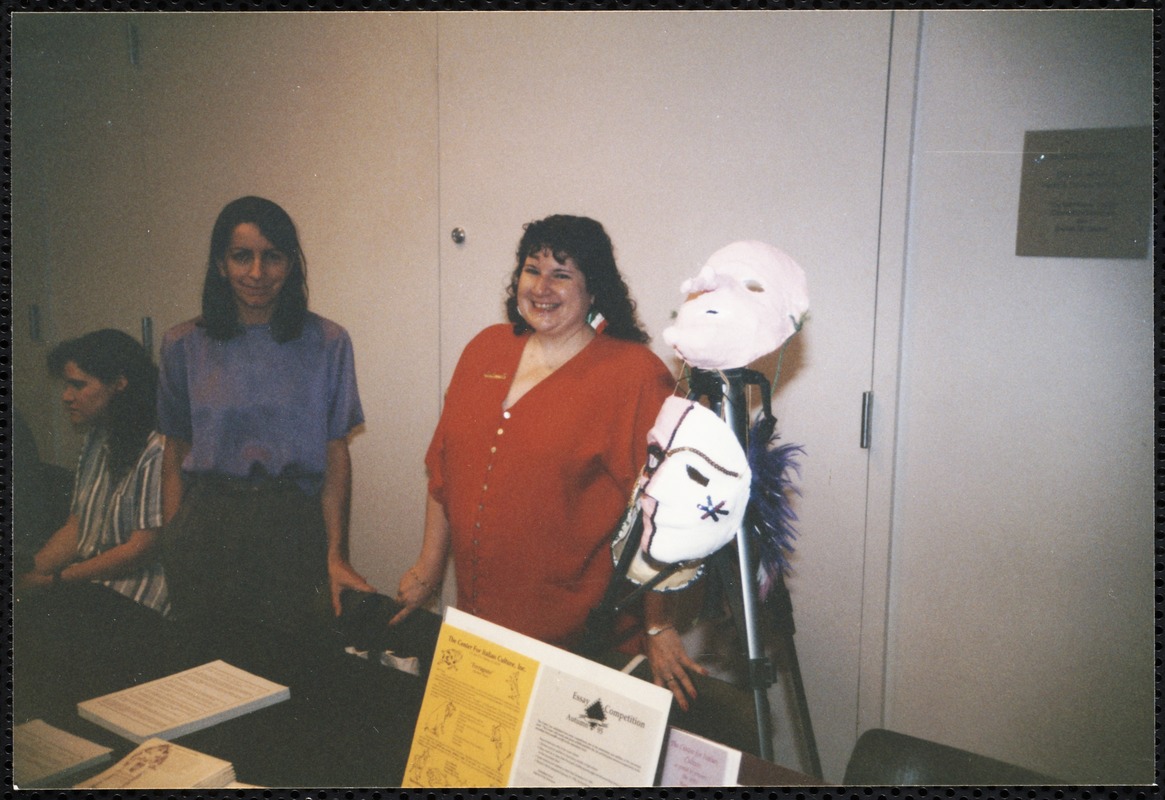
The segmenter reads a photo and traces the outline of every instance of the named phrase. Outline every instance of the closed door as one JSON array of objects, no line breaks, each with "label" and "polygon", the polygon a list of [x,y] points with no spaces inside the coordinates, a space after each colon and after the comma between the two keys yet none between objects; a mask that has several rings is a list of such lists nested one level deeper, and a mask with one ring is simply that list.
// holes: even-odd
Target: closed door
[{"label": "closed door", "polygon": [[[740,239],[763,239],[791,253],[809,274],[811,318],[784,359],[775,404],[784,440],[805,445],[798,512],[800,533],[791,581],[801,665],[826,777],[838,781],[855,738],[867,459],[859,444],[859,399],[870,383],[883,140],[891,14],[765,13],[528,14],[444,15],[439,19],[441,375],[446,385],[461,349],[477,329],[502,320],[504,291],[523,223],[554,213],[588,214],[605,224],[656,351],[678,372],[678,365],[660,335],[682,298],[678,287],[719,247]],[[781,702],[775,704],[775,757],[785,763],[798,763]],[[755,364],[772,378],[775,358]],[[459,244],[451,234],[456,227],[465,232]]]}]

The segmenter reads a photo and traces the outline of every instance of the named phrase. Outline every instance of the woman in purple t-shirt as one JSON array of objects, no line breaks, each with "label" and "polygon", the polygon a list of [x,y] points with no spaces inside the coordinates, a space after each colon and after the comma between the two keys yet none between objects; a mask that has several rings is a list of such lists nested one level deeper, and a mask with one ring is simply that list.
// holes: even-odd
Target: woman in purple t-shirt
[{"label": "woman in purple t-shirt", "polygon": [[237,623],[303,631],[325,623],[327,604],[338,614],[340,592],[346,588],[373,591],[347,560],[347,527],[352,470],[346,437],[364,420],[356,385],[352,345],[344,328],[307,310],[306,265],[293,221],[279,205],[259,197],[243,197],[223,207],[212,232],[200,317],[175,326],[163,336],[158,406],[159,430],[167,437],[162,466],[163,552],[175,618],[207,624],[217,630]]}]

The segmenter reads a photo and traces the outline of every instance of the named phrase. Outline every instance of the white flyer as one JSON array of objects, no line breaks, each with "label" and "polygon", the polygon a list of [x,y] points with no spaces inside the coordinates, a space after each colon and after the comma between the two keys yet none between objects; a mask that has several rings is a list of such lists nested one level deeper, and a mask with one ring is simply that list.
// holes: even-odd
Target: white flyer
[{"label": "white flyer", "polygon": [[446,611],[405,774],[403,786],[415,788],[459,787],[652,786],[658,764],[672,698],[668,690],[451,608]]}]

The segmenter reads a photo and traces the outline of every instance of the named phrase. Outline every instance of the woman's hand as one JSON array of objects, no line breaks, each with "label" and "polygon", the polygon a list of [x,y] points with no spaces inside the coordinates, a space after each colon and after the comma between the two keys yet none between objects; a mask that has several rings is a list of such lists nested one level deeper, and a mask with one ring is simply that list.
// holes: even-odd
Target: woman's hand
[{"label": "woman's hand", "polygon": [[423,605],[439,591],[441,578],[439,574],[431,574],[427,575],[422,571],[423,567],[418,563],[409,568],[401,579],[395,599],[404,607],[390,620],[389,625],[394,625],[405,619],[417,608]]},{"label": "woman's hand", "polygon": [[363,592],[373,592],[377,591],[345,560],[338,557],[328,559],[328,571],[333,611],[336,617],[340,616],[342,608],[340,601],[340,597],[344,589],[351,589]]},{"label": "woman's hand", "polygon": [[688,672],[707,675],[708,671],[690,658],[686,652],[683,643],[674,627],[669,626],[655,635],[646,635],[646,654],[652,670],[654,683],[671,690],[681,710],[687,711],[689,707],[689,698],[694,699],[697,693]]},{"label": "woman's hand", "polygon": [[389,625],[398,624],[440,591],[446,568],[451,537],[451,531],[443,505],[430,494],[427,498],[424,532],[421,553],[415,564],[402,576],[395,599],[404,607],[390,620]]},{"label": "woman's hand", "polygon": [[52,574],[45,574],[34,571],[30,571],[17,576],[14,582],[14,595],[21,596],[51,588],[54,582],[54,578]]},{"label": "woman's hand", "polygon": [[351,489],[351,460],[346,437],[327,441],[326,464],[320,501],[327,542],[327,567],[334,615],[338,617],[343,613],[340,598],[344,588],[364,592],[375,592],[374,588],[352,567],[348,560],[348,518]]}]

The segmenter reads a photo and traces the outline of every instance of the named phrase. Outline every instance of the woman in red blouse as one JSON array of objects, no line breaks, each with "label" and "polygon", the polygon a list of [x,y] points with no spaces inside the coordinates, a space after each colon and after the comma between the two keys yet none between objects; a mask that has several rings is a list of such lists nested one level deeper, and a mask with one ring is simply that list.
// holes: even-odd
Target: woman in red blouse
[{"label": "woman in red blouse", "polygon": [[[646,458],[647,433],[676,380],[650,348],[626,286],[616,266],[611,241],[600,223],[588,218],[558,215],[525,225],[506,301],[509,323],[486,327],[464,349],[448,388],[442,414],[425,459],[430,483],[421,556],[401,579],[397,597],[405,606],[395,623],[436,594],[451,551],[457,576],[457,608],[566,649],[578,644],[589,612],[599,604],[613,573],[610,540]],[[644,615],[648,630],[664,629],[648,638],[657,683],[666,683],[686,707],[679,680],[688,681],[683,668],[704,672],[686,654],[659,601],[649,595]]]}]

